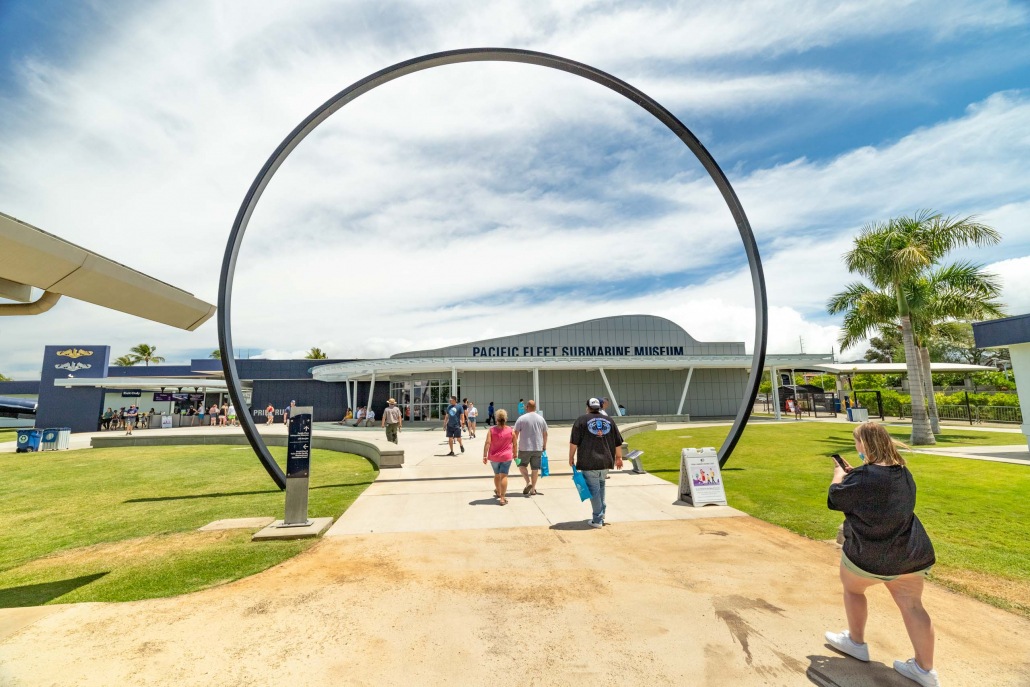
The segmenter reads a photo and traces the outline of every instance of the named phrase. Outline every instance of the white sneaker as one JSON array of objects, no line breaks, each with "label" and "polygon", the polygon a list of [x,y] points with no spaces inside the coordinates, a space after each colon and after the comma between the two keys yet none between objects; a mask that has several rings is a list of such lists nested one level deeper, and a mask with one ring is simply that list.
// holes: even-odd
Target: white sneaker
[{"label": "white sneaker", "polygon": [[915,658],[912,658],[904,662],[900,661],[894,661],[894,669],[902,675],[925,687],[940,687],[940,683],[937,671],[933,669],[925,671],[917,665]]},{"label": "white sneaker", "polygon": [[589,523],[592,528],[602,528],[604,523],[591,521],[590,523]]},{"label": "white sneaker", "polygon": [[861,661],[868,662],[869,656],[868,645],[865,643],[856,643],[851,638],[848,630],[844,630],[839,633],[826,632],[824,636],[827,642],[837,650]]}]

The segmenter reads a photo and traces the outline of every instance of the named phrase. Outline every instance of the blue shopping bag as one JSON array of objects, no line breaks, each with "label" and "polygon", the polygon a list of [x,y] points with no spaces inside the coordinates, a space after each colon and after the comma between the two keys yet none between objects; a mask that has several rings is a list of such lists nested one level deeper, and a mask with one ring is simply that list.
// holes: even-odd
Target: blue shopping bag
[{"label": "blue shopping bag", "polygon": [[541,459],[541,476],[546,477],[550,474],[549,470],[549,466],[547,453],[546,450],[542,452]]},{"label": "blue shopping bag", "polygon": [[591,498],[591,494],[584,475],[573,465],[573,472],[572,479],[578,490],[581,501],[587,500]]}]

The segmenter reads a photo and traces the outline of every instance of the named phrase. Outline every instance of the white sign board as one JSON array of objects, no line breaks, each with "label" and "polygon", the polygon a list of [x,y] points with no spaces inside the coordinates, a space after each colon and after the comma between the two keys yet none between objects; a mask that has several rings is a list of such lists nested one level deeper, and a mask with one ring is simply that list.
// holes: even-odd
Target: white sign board
[{"label": "white sign board", "polygon": [[681,452],[680,481],[680,498],[688,498],[695,507],[712,504],[727,505],[727,502],[716,450],[710,447],[700,449],[692,448],[684,448]]},{"label": "white sign board", "polygon": [[172,419],[171,415],[161,415],[161,429],[168,428],[172,428]]}]

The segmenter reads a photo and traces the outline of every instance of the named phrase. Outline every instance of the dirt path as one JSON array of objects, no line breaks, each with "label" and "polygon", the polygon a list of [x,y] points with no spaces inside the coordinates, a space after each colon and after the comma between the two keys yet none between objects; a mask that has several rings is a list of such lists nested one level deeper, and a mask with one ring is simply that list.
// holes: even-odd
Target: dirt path
[{"label": "dirt path", "polygon": [[[272,570],[233,584],[182,597],[124,604],[88,604],[64,607],[0,639],[0,684],[5,685],[562,685],[912,685],[892,672],[891,660],[912,655],[901,621],[884,588],[871,593],[869,639],[874,662],[865,665],[836,654],[822,644],[823,630],[844,628],[834,546],[807,540],[753,518],[623,523],[597,530],[543,528],[365,535],[324,540],[311,550]],[[938,669],[946,686],[1030,686],[1030,622],[934,586],[925,598],[938,630]],[[16,610],[0,612],[0,624],[17,621]]]}]

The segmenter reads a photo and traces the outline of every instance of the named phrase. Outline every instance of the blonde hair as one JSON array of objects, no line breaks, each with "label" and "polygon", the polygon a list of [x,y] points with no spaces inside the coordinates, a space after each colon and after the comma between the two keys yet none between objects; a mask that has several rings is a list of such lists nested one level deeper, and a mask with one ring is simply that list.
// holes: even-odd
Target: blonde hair
[{"label": "blonde hair", "polygon": [[498,424],[502,426],[506,425],[508,417],[507,411],[503,409],[498,409],[495,414],[495,418]]},{"label": "blonde hair", "polygon": [[897,450],[897,446],[907,447],[903,444],[894,440],[881,424],[871,421],[867,421],[857,425],[853,431],[853,436],[861,442],[865,449],[866,456],[865,460],[866,464],[876,464],[888,466],[898,465],[905,466],[906,462]]}]

